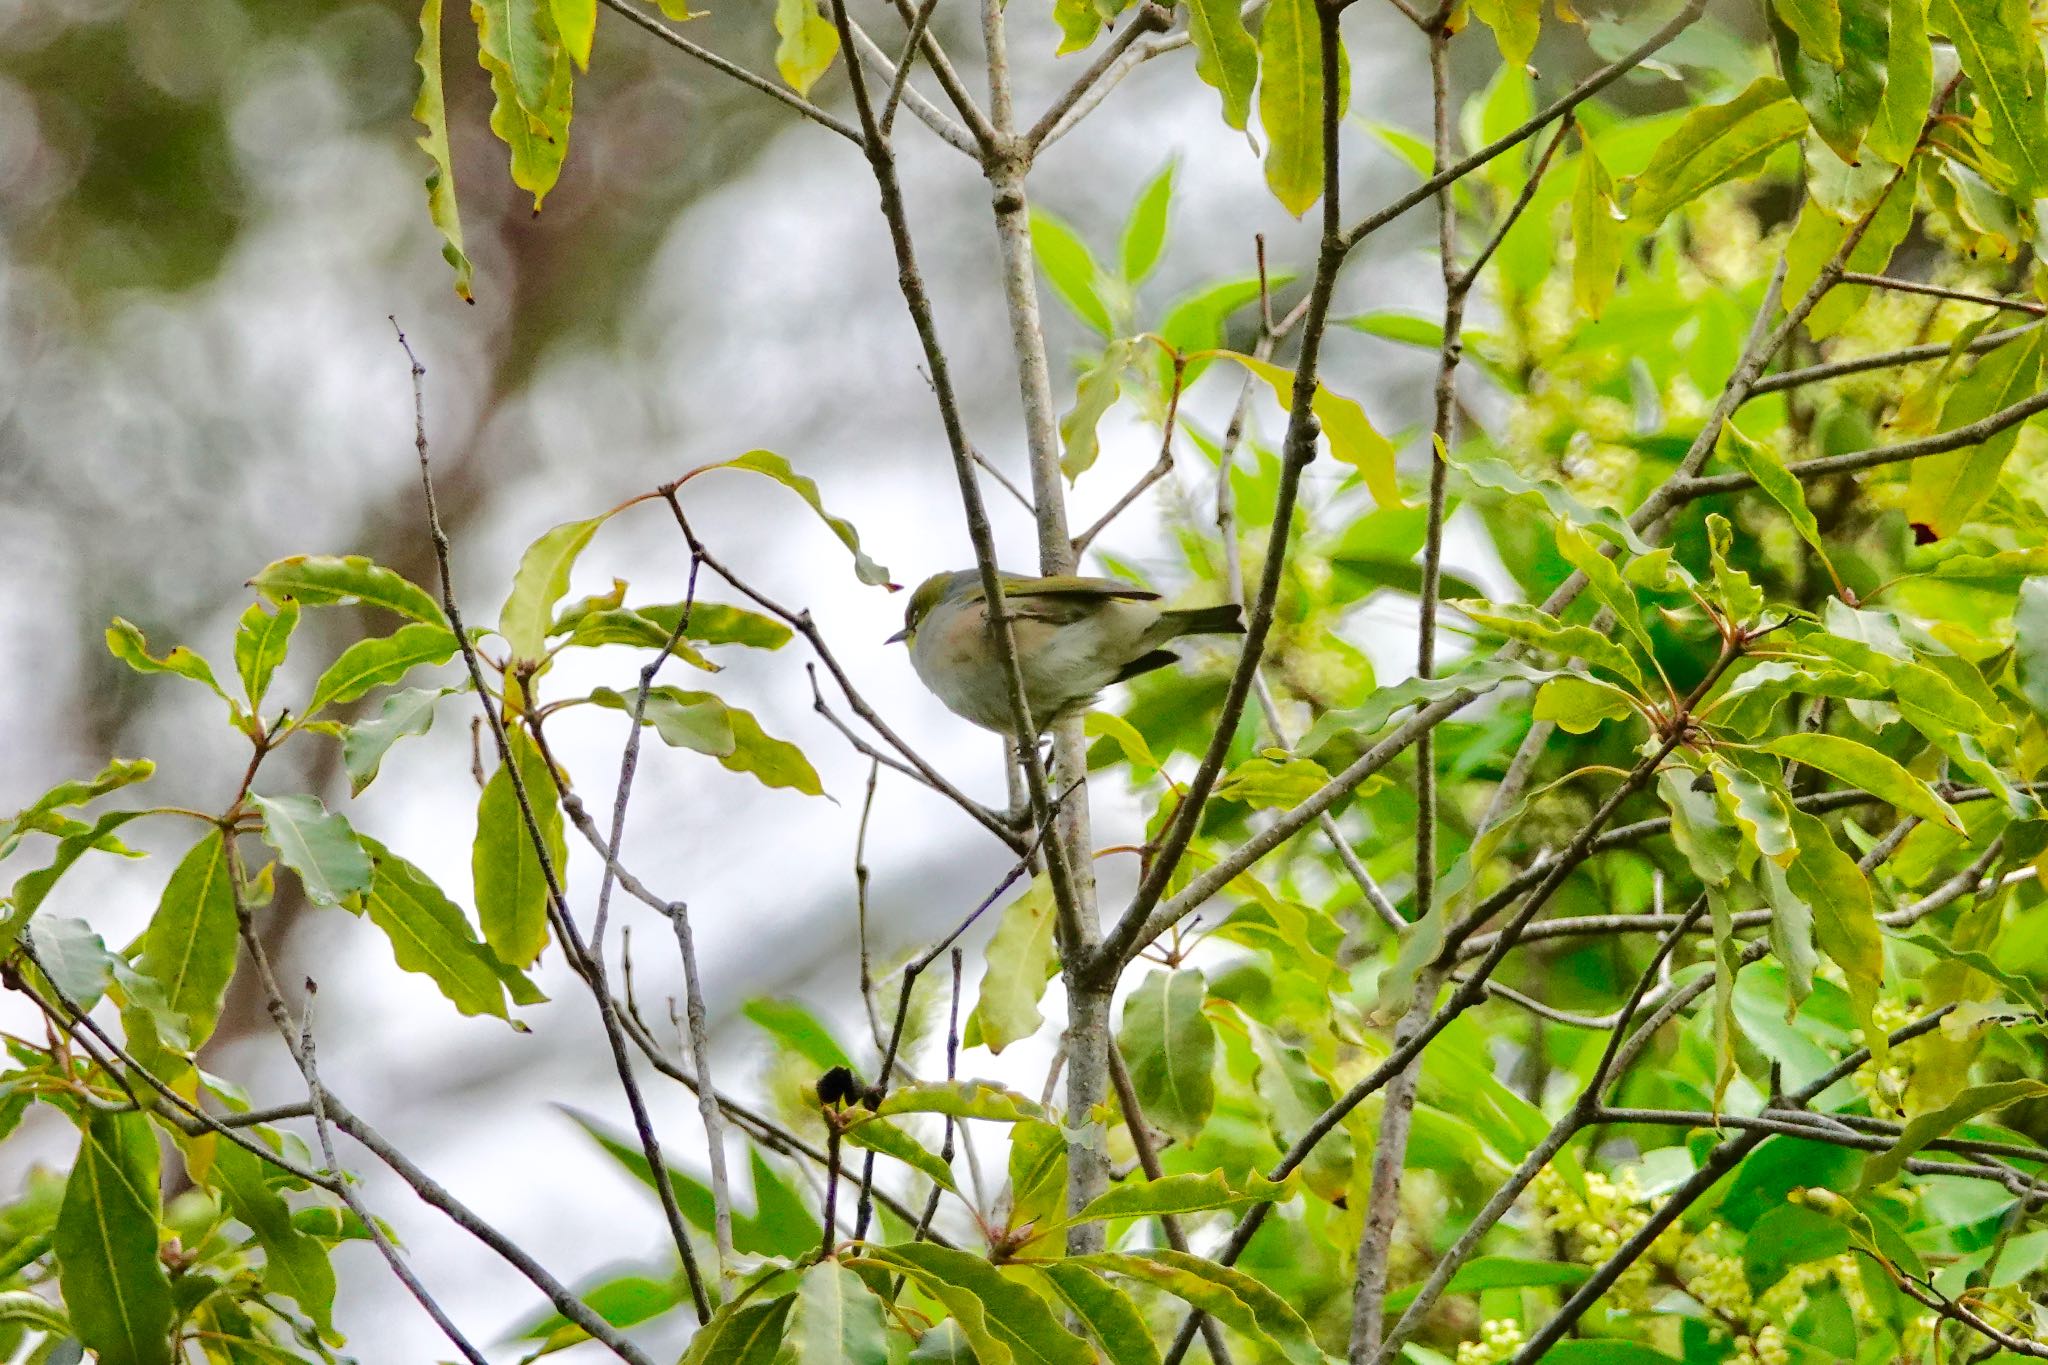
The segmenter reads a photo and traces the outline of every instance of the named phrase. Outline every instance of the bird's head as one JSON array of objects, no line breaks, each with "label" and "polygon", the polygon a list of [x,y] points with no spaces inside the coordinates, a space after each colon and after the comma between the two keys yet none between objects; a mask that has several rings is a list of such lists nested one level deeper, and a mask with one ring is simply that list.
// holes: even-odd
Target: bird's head
[{"label": "bird's head", "polygon": [[934,608],[953,593],[957,580],[973,576],[956,573],[939,573],[927,578],[912,592],[906,608],[904,629],[885,641],[889,643],[913,641],[918,627]]}]

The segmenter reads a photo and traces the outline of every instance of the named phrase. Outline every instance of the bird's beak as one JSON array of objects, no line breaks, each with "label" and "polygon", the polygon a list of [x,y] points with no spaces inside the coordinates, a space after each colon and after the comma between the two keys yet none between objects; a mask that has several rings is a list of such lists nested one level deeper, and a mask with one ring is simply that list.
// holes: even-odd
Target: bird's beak
[{"label": "bird's beak", "polygon": [[910,629],[907,627],[886,639],[884,643],[892,644],[905,641],[910,633]]}]

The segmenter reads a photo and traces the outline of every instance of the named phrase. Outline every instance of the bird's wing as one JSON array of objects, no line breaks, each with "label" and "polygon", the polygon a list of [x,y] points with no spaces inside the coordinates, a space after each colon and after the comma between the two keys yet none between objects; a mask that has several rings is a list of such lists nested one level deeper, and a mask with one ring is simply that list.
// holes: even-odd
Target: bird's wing
[{"label": "bird's wing", "polygon": [[1121,580],[1074,576],[1054,576],[1005,580],[1006,601],[1015,618],[1064,625],[1086,618],[1108,600],[1155,600],[1159,594]]}]

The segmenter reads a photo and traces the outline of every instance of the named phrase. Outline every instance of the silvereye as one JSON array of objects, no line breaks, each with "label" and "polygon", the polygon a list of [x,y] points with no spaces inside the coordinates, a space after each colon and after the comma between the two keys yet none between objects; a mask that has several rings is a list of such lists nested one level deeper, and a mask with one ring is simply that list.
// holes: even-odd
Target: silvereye
[{"label": "silvereye", "polygon": [[[1245,633],[1238,606],[1231,604],[1187,610],[1163,610],[1157,593],[1120,580],[1088,577],[1034,577],[1003,573],[1004,592],[1032,719],[1042,732],[1063,716],[1088,705],[1103,687],[1173,663],[1177,656],[1159,646],[1185,635]],[[913,666],[921,680],[950,710],[978,726],[1014,737],[1015,725],[1007,681],[995,647],[979,571],[971,569],[934,575],[918,586],[908,602],[904,629],[889,641],[907,641]]]}]

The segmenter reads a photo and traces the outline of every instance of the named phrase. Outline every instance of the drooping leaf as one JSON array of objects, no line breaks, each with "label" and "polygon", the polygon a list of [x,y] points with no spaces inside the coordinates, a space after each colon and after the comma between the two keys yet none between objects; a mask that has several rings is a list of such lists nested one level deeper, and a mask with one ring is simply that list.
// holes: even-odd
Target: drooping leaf
[{"label": "drooping leaf", "polygon": [[1062,39],[1055,51],[1057,57],[1084,50],[1092,44],[1103,27],[1102,17],[1092,0],[1054,0],[1053,14],[1062,34]]},{"label": "drooping leaf", "polygon": [[278,853],[280,860],[297,874],[308,899],[317,905],[336,906],[352,894],[369,889],[372,875],[371,864],[347,818],[327,810],[317,797],[304,794],[269,797],[253,794],[248,798],[263,817],[263,838]]},{"label": "drooping leaf", "polygon": [[1874,1013],[1883,978],[1884,962],[1882,934],[1874,913],[1869,885],[1855,861],[1841,849],[1823,823],[1806,812],[1792,811],[1791,828],[1799,847],[1784,873],[1790,890],[1812,908],[1814,939],[1820,948],[1841,970],[1848,988],[1852,1010],[1878,1067],[1888,1064],[1887,1038]]},{"label": "drooping leaf", "polygon": [[1741,829],[1758,852],[1781,867],[1788,865],[1797,848],[1791,821],[1792,809],[1789,798],[1776,783],[1718,754],[1707,759],[1707,766],[1725,811]]},{"label": "drooping leaf", "polygon": [[746,1002],[741,1011],[744,1017],[822,1072],[837,1067],[858,1070],[848,1051],[813,1011],[792,998],[760,997]]},{"label": "drooping leaf", "polygon": [[1776,454],[1744,435],[1732,422],[1723,425],[1722,451],[1755,480],[1759,490],[1786,513],[1799,536],[1815,551],[1829,575],[1836,576],[1817,522],[1807,504],[1802,483],[1788,471]]},{"label": "drooping leaf", "polygon": [[1870,150],[1895,165],[1905,165],[1918,143],[1934,93],[1933,57],[1927,30],[1927,0],[1891,0],[1884,94],[1864,141]]},{"label": "drooping leaf", "polygon": [[1599,318],[1613,294],[1626,247],[1626,235],[1613,181],[1600,161],[1593,145],[1582,134],[1579,171],[1572,199],[1570,223],[1573,252],[1572,280],[1574,302],[1588,318]]},{"label": "drooping leaf", "polygon": [[464,914],[424,872],[373,839],[360,837],[374,867],[374,881],[359,900],[363,909],[388,940],[399,968],[427,976],[462,1014],[507,1017],[502,972],[506,970],[479,938]]},{"label": "drooping leaf", "polygon": [[558,34],[579,68],[587,71],[593,44],[596,21],[597,0],[550,0],[552,17]]},{"label": "drooping leaf", "polygon": [[221,696],[226,697],[206,660],[185,646],[177,646],[161,657],[150,655],[142,630],[123,618],[114,617],[105,637],[110,654],[140,674],[171,673],[200,683]]},{"label": "drooping leaf", "polygon": [[1897,1177],[1903,1171],[1905,1162],[1929,1142],[1948,1133],[1982,1113],[2022,1099],[2033,1099],[2048,1094],[2048,1085],[2029,1079],[2020,1079],[1967,1087],[1939,1109],[1916,1115],[1907,1124],[1892,1147],[1867,1159],[1860,1188],[1872,1189]]},{"label": "drooping leaf", "polygon": [[425,179],[429,217],[443,238],[443,255],[454,271],[454,290],[464,301],[473,301],[473,266],[465,252],[448,130],[441,42],[442,0],[423,0],[420,19],[421,39],[415,55],[421,81],[412,117],[426,129],[415,141],[433,163]]},{"label": "drooping leaf", "polygon": [[546,106],[555,50],[558,44],[550,0],[472,0],[473,9],[481,13],[478,24],[479,40],[494,61],[508,70],[519,108],[538,117]]},{"label": "drooping leaf", "polygon": [[[545,94],[538,110],[522,107],[511,68],[487,41],[479,43],[479,63],[489,75],[494,100],[489,127],[509,151],[509,171],[513,184],[533,195],[536,214],[557,182],[566,156],[569,126],[573,115],[573,65],[567,49],[554,43]],[[489,33],[491,22],[479,0],[472,0],[471,14],[482,36]],[[538,0],[518,0],[522,3],[538,3]]]},{"label": "drooping leaf", "polygon": [[806,501],[854,556],[857,578],[864,584],[890,586],[890,577],[887,569],[873,561],[862,551],[858,534],[851,523],[826,511],[817,484],[807,477],[797,474],[783,457],[767,450],[755,450],[710,468],[730,468],[748,470],[772,479],[793,491]]},{"label": "drooping leaf", "polygon": [[1226,1326],[1261,1343],[1291,1365],[1323,1365],[1324,1358],[1299,1313],[1286,1299],[1246,1272],[1189,1254],[1158,1247],[1141,1255],[1111,1252],[1069,1258],[1069,1262],[1116,1273],[1154,1286],[1215,1317]]},{"label": "drooping leaf", "polygon": [[830,67],[839,52],[840,41],[836,25],[821,14],[814,0],[776,0],[775,29],[780,38],[775,59],[779,75],[800,95],[805,95]]},{"label": "drooping leaf", "polygon": [[238,958],[239,928],[227,846],[220,830],[209,832],[185,855],[171,875],[155,913],[143,935],[138,967],[162,986],[165,1002],[184,1022],[189,1045],[196,1048],[211,1035]]},{"label": "drooping leaf", "polygon": [[2030,199],[2048,187],[2048,113],[2044,113],[2044,98],[2043,57],[2033,35],[2027,0],[1931,0],[1928,16],[1931,26],[1950,40],[1980,108],[1989,118],[1993,149],[2007,177],[2006,187],[2021,199]]},{"label": "drooping leaf", "polygon": [[1038,1267],[1046,1282],[1100,1347],[1108,1365],[1157,1365],[1162,1357],[1142,1314],[1126,1293],[1106,1279],[1081,1267],[1053,1261]]},{"label": "drooping leaf", "polygon": [[285,657],[290,638],[299,620],[300,610],[296,600],[287,598],[277,603],[275,611],[265,611],[261,603],[253,603],[241,616],[234,647],[237,669],[251,708],[260,706],[275,670]]},{"label": "drooping leaf", "polygon": [[1216,1046],[1214,1027],[1202,1008],[1207,985],[1201,971],[1152,971],[1126,1000],[1116,1043],[1128,1066],[1134,1090],[1149,1122],[1183,1141],[1192,1142],[1207,1121],[1216,1099],[1212,1069]]},{"label": "drooping leaf", "polygon": [[336,1283],[325,1244],[295,1227],[289,1205],[267,1184],[261,1159],[233,1143],[223,1142],[218,1144],[208,1180],[221,1191],[234,1215],[254,1233],[266,1256],[262,1279],[265,1289],[292,1297],[324,1333],[333,1333],[331,1315]]},{"label": "drooping leaf", "polygon": [[276,560],[247,582],[274,604],[288,597],[305,606],[359,603],[384,608],[408,619],[443,626],[449,624],[439,604],[416,584],[362,556],[298,556]]},{"label": "drooping leaf", "polygon": [[783,1328],[782,1359],[792,1365],[888,1365],[887,1334],[883,1304],[856,1273],[838,1261],[826,1260],[810,1267],[799,1279],[792,1306]]},{"label": "drooping leaf", "polygon": [[[1388,508],[1402,506],[1392,443],[1375,428],[1359,403],[1318,384],[1310,405],[1335,458],[1358,470],[1379,507]],[[1283,407],[1291,404],[1295,379],[1292,369],[1226,350],[1217,354],[1238,363],[1265,382]]]},{"label": "drooping leaf", "polygon": [[1272,1182],[1252,1171],[1234,1182],[1220,1169],[1206,1172],[1163,1176],[1156,1180],[1132,1181],[1115,1187],[1091,1201],[1073,1216],[1076,1221],[1198,1212],[1217,1209],[1239,1209],[1287,1198],[1292,1192],[1285,1181]]},{"label": "drooping leaf", "polygon": [[[1816,134],[1845,162],[1853,162],[1882,101],[1888,50],[1891,0],[1778,0],[1776,17],[1783,22],[1773,25],[1780,61],[1788,86],[1804,107]],[[1794,16],[1796,12],[1817,18],[1835,40],[1832,48],[1814,43]]]},{"label": "drooping leaf", "polygon": [[1491,29],[1505,61],[1512,68],[1526,64],[1538,40],[1542,18],[1543,0],[1472,0],[1472,13]]},{"label": "drooping leaf", "polygon": [[1796,37],[1800,46],[1819,62],[1838,68],[1844,60],[1844,18],[1842,0],[1770,0],[1774,17]]},{"label": "drooping leaf", "polygon": [[1018,1365],[1094,1365],[1094,1357],[1085,1342],[1062,1326],[1043,1297],[1025,1284],[1009,1278],[980,1256],[927,1243],[911,1243],[865,1249],[862,1258],[909,1276],[951,1313],[983,1361],[1008,1358]]},{"label": "drooping leaf", "polygon": [[1033,1036],[1044,1022],[1037,1005],[1055,968],[1057,912],[1049,880],[1041,876],[1005,909],[985,952],[986,965],[975,1005],[967,1023],[967,1039],[998,1053],[1012,1043]]},{"label": "drooping leaf", "polygon": [[1853,739],[1821,732],[1797,732],[1774,738],[1763,745],[1765,751],[1815,768],[1849,784],[1881,797],[1902,811],[1929,819],[1962,833],[1963,825],[1953,808],[1928,785],[1888,756]]},{"label": "drooping leaf", "polygon": [[1034,1250],[1046,1244],[1067,1222],[1065,1212],[1070,1169],[1068,1137],[1055,1123],[1029,1118],[1014,1125],[1010,1131],[1008,1207],[1004,1222],[1012,1237],[1030,1233],[1019,1249]]},{"label": "drooping leaf", "polygon": [[[547,941],[549,888],[546,870],[534,848],[512,778],[513,769],[501,764],[485,785],[478,804],[478,826],[472,852],[472,871],[478,916],[484,939],[500,962],[522,970],[534,961]],[[558,876],[566,858],[556,786],[547,762],[524,732],[516,729],[510,735],[512,755],[551,865]]]},{"label": "drooping leaf", "polygon": [[389,636],[361,641],[347,648],[319,678],[304,713],[309,717],[328,705],[350,701],[375,688],[396,683],[417,667],[445,664],[460,647],[453,632],[443,627],[424,623],[410,623]]},{"label": "drooping leaf", "polygon": [[1070,482],[1092,467],[1099,454],[1098,424],[1121,396],[1122,380],[1132,361],[1134,342],[1118,339],[1107,346],[1099,362],[1082,373],[1077,381],[1074,407],[1060,416],[1061,467]]},{"label": "drooping leaf", "polygon": [[942,1188],[957,1191],[951,1168],[939,1155],[928,1150],[906,1131],[880,1118],[870,1118],[865,1121],[856,1123],[845,1130],[845,1139],[853,1145],[891,1157],[922,1173]]},{"label": "drooping leaf", "polygon": [[349,776],[351,796],[359,795],[376,778],[385,754],[400,738],[425,734],[431,727],[437,702],[456,688],[414,688],[400,690],[384,699],[375,715],[347,728],[342,739],[344,766]]},{"label": "drooping leaf", "polygon": [[[721,699],[712,694],[663,686],[650,689],[643,710],[643,723],[653,725],[665,743],[722,759],[733,755],[737,746],[732,713]],[[631,715],[636,698],[604,686],[593,690],[590,697],[593,703]]]},{"label": "drooping leaf", "polygon": [[1315,0],[1276,0],[1267,7],[1259,36],[1258,65],[1261,75],[1258,89],[1260,121],[1269,142],[1264,164],[1267,184],[1283,207],[1298,218],[1322,196],[1324,173],[1323,118],[1325,100],[1320,28]]},{"label": "drooping leaf", "polygon": [[93,1111],[86,1117],[82,1141],[56,1221],[52,1243],[65,1302],[77,1337],[105,1365],[171,1365],[174,1309],[169,1278],[158,1252],[158,1223],[161,1215],[157,1147],[148,1119],[141,1114]]},{"label": "drooping leaf", "polygon": [[[1989,495],[2018,438],[2020,427],[2017,423],[1974,446],[1914,461],[1905,503],[1909,520],[1932,528],[1938,535],[1951,535],[1962,527],[1976,507]],[[2032,395],[2039,387],[2043,369],[2043,348],[2039,331],[2017,344],[2001,348],[1982,358],[1954,389],[1942,409],[1941,426],[1944,431],[1967,426]]]},{"label": "drooping leaf", "polygon": [[1652,226],[1673,210],[1726,180],[1756,174],[1770,153],[1801,135],[1809,124],[1805,113],[1781,79],[1762,76],[1731,100],[1692,111],[1654,152],[1646,169],[1636,177],[1628,207],[1631,220]]},{"label": "drooping leaf", "polygon": [[1259,48],[1244,25],[1239,6],[1231,0],[1189,0],[1187,29],[1196,49],[1196,75],[1219,93],[1225,124],[1240,131],[1246,127],[1259,67]]}]

